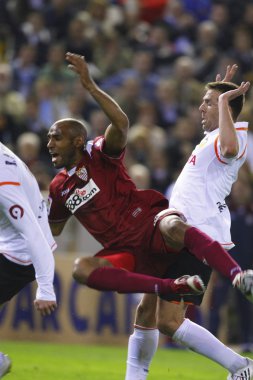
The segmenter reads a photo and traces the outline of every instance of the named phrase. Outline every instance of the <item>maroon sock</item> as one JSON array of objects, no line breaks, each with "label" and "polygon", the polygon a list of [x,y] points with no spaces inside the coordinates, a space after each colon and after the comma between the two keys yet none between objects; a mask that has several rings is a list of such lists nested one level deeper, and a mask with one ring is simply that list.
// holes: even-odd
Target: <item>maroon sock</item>
[{"label": "maroon sock", "polygon": [[238,264],[218,242],[213,240],[207,235],[195,227],[191,227],[185,231],[185,236],[184,241],[186,248],[200,260],[202,261],[206,261],[208,265],[226,277],[230,278],[232,281],[237,273],[242,270]]},{"label": "maroon sock", "polygon": [[170,279],[162,279],[146,275],[130,272],[119,268],[105,267],[101,267],[94,270],[89,276],[87,281],[87,285],[92,288],[97,290],[116,291],[120,293],[159,293],[164,294],[168,293],[173,292],[173,288],[174,280]]}]

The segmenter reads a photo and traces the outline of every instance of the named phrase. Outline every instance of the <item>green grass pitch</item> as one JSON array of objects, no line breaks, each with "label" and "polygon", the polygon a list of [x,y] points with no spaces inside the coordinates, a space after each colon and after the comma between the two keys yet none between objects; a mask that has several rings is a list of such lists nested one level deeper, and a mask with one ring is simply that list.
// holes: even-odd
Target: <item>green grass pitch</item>
[{"label": "green grass pitch", "polygon": [[[127,348],[116,346],[97,346],[57,344],[50,344],[26,342],[17,342],[5,341],[1,343],[1,351],[8,353],[13,362],[11,372],[6,376],[6,380],[117,380],[124,380],[125,366]],[[181,350],[163,349],[159,349],[153,361],[148,378],[148,380],[160,380],[164,379],[173,380],[222,380],[227,378],[227,371],[215,363],[192,352]]]}]

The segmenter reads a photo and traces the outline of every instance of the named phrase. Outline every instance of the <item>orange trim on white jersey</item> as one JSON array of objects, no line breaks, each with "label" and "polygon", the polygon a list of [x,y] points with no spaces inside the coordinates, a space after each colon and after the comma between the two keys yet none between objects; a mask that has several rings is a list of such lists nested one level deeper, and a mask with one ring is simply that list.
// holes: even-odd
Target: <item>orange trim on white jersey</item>
[{"label": "orange trim on white jersey", "polygon": [[[215,153],[217,157],[220,162],[227,165],[227,163],[220,158],[218,151],[218,143],[219,135],[215,138],[214,145]],[[246,152],[247,146],[247,144],[246,144],[244,149],[242,153],[236,160],[238,160],[242,158]],[[247,131],[249,129],[247,128],[236,128],[236,130],[243,130]]]},{"label": "orange trim on white jersey", "polygon": [[248,131],[248,127],[238,127],[240,128],[234,128],[238,131]]},{"label": "orange trim on white jersey", "polygon": [[237,160],[241,159],[244,155],[246,151],[247,147],[247,144],[246,144],[244,149],[241,155],[241,156],[238,157]]},{"label": "orange trim on white jersey", "polygon": [[218,135],[215,140],[214,143],[214,145],[215,153],[219,161],[224,164],[227,165],[227,163],[220,158],[218,151],[218,143],[219,135]]},{"label": "orange trim on white jersey", "polygon": [[0,186],[9,185],[19,186],[22,185],[18,182],[14,182],[9,181],[5,182],[0,182]]}]

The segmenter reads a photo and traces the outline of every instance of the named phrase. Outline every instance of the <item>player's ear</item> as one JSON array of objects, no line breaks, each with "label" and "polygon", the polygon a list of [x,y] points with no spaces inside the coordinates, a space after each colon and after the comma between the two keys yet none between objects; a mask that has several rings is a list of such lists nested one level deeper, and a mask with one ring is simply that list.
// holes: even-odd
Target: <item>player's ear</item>
[{"label": "player's ear", "polygon": [[82,136],[77,136],[76,138],[75,136],[74,143],[75,147],[78,148],[83,148],[83,147],[85,143],[84,137]]}]

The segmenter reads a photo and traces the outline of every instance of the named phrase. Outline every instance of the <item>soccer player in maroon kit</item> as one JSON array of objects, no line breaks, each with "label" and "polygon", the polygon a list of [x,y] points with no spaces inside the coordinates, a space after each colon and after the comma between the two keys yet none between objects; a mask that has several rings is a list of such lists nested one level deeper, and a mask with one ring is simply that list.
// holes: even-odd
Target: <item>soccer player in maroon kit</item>
[{"label": "soccer player in maroon kit", "polygon": [[86,141],[87,135],[85,127],[81,122],[71,119],[64,119],[56,122],[50,129],[48,136],[48,146],[55,168],[65,168],[57,174],[50,186],[49,205],[50,210],[49,217],[51,229],[54,235],[58,235],[62,230],[68,218],[74,215],[87,230],[103,245],[104,249],[94,257],[82,258],[75,263],[74,278],[79,282],[99,290],[113,290],[123,293],[138,292],[167,294],[171,292],[180,294],[191,293],[198,294],[203,292],[205,288],[201,279],[197,276],[185,276],[177,280],[159,278],[164,274],[168,265],[177,258],[177,253],[167,255],[168,249],[158,229],[153,226],[159,221],[154,219],[159,212],[168,208],[168,201],[163,195],[153,190],[137,191],[136,187],[128,175],[122,163],[127,136],[128,126],[128,120],[126,116],[116,103],[106,94],[99,89],[89,76],[86,64],[82,57],[67,53],[67,59],[81,69],[83,80],[89,82],[92,87],[90,91],[112,121],[106,132],[105,136],[99,137],[92,141]]},{"label": "soccer player in maroon kit", "polygon": [[[253,294],[252,273],[242,272],[240,267],[220,245],[198,229],[187,224],[179,211],[168,209],[168,203],[163,195],[153,190],[137,190],[124,168],[123,160],[129,126],[127,117],[115,101],[98,87],[90,76],[84,57],[67,52],[66,58],[71,69],[79,74],[82,85],[100,106],[111,122],[104,135],[87,142],[87,133],[84,125],[76,119],[65,119],[55,122],[50,129],[48,135],[48,148],[52,158],[53,165],[58,169],[63,168],[56,176],[50,185],[49,206],[49,222],[54,235],[60,235],[69,217],[74,215],[87,230],[103,245],[104,249],[92,257],[82,257],[75,261],[73,275],[78,282],[99,290],[112,290],[124,293],[135,292],[165,294],[173,293],[198,295],[202,293],[205,287],[198,276],[181,277],[175,280],[163,277],[176,277],[185,273],[183,267],[191,274],[199,273],[207,285],[212,267],[233,282],[251,301]],[[245,365],[242,357],[232,352],[231,359],[238,366]],[[195,347],[199,341],[203,342],[203,327],[200,333],[192,332]],[[230,350],[221,344],[219,343],[219,353]],[[166,317],[158,307],[158,318]],[[250,373],[247,379],[252,378]],[[175,316],[180,319],[182,315]]]},{"label": "soccer player in maroon kit", "polygon": [[[68,218],[74,215],[87,230],[103,245],[104,249],[92,257],[83,257],[75,261],[73,276],[78,282],[99,290],[113,290],[123,293],[136,292],[165,294],[170,293],[202,293],[204,289],[203,284],[198,276],[185,277],[175,280],[162,278],[170,264],[179,259],[181,250],[185,247],[199,260],[207,263],[232,281],[238,273],[242,273],[240,267],[219,244],[197,229],[186,224],[183,220],[183,216],[175,210],[168,209],[168,202],[163,195],[153,190],[137,190],[124,168],[123,160],[129,125],[127,117],[115,101],[98,87],[91,77],[84,57],[67,52],[66,57],[71,69],[79,74],[82,85],[100,106],[111,122],[103,136],[99,136],[92,141],[87,142],[87,133],[84,125],[76,119],[63,119],[54,123],[48,132],[48,148],[52,158],[53,165],[57,168],[63,168],[51,182],[49,200],[49,222],[54,235],[60,235]],[[175,234],[174,218],[170,219],[171,215],[180,217],[182,228]]]}]

